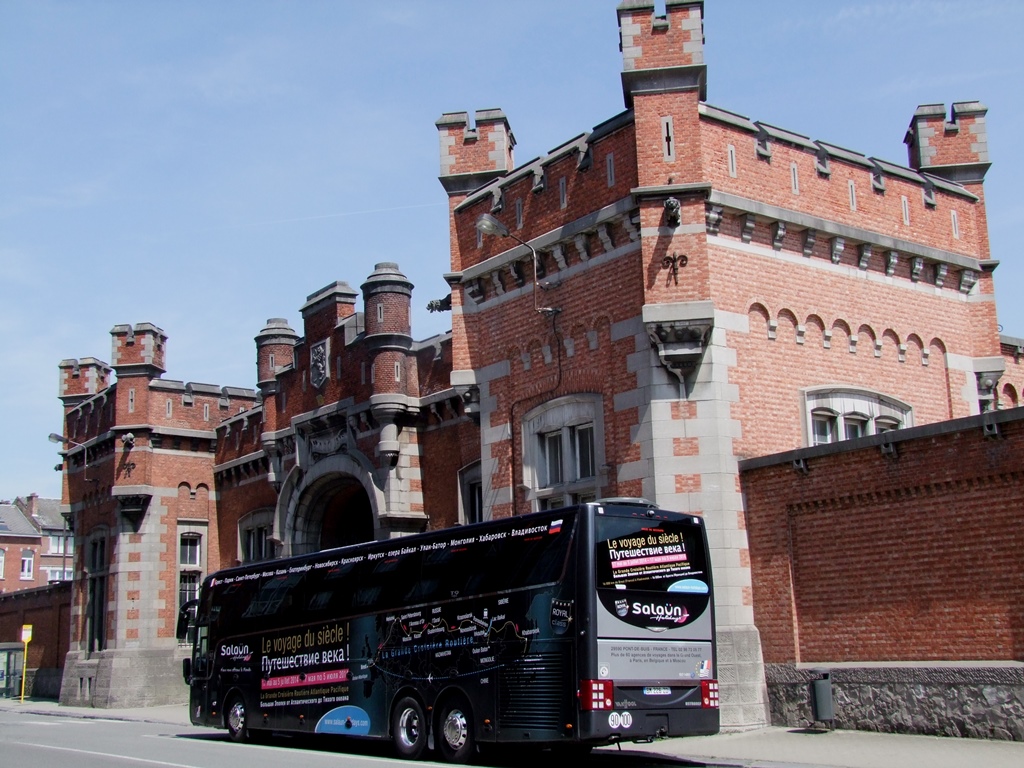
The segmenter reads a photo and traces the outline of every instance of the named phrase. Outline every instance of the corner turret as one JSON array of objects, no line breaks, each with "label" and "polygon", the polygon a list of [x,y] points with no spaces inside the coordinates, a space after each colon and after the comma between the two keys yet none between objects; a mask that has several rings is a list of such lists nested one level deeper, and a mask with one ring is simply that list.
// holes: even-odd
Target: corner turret
[{"label": "corner turret", "polygon": [[505,114],[499,109],[478,110],[475,114],[475,126],[471,129],[467,112],[446,113],[436,121],[440,144],[440,180],[449,196],[463,196],[486,183],[505,175],[514,168],[513,151],[515,140]]},{"label": "corner turret", "polygon": [[112,369],[107,363],[92,357],[85,357],[80,360],[76,359],[64,359],[59,364],[59,398],[64,404],[65,410],[72,409],[85,400],[109,387],[109,380]]},{"label": "corner turret", "polygon": [[276,374],[277,368],[294,364],[294,347],[299,335],[288,325],[286,318],[268,318],[265,326],[254,338],[257,349],[257,385],[264,398],[276,392]]},{"label": "corner turret", "polygon": [[978,101],[953,103],[948,122],[944,104],[921,105],[916,109],[904,140],[908,148],[910,167],[965,185],[981,184],[991,164],[988,149],[986,120],[987,108]]},{"label": "corner turret", "polygon": [[119,378],[130,376],[146,376],[158,379],[165,371],[165,354],[167,337],[163,330],[150,323],[140,323],[134,326],[127,324],[116,325],[110,332],[112,337],[112,366]]},{"label": "corner turret", "polygon": [[400,451],[396,420],[411,407],[408,399],[410,368],[407,364],[407,356],[412,345],[410,312],[413,285],[399,269],[397,263],[383,262],[375,265],[375,270],[362,285],[366,333],[365,340],[371,356],[373,388],[370,403],[374,417],[382,426],[378,451],[389,463],[394,464]]},{"label": "corner turret", "polygon": [[654,0],[623,0],[617,8],[620,34],[620,48],[623,58],[622,85],[626,108],[632,108],[635,94],[641,93],[698,90],[700,100],[706,100],[706,67],[704,63],[703,0],[666,0],[666,13],[663,17],[654,14]]}]

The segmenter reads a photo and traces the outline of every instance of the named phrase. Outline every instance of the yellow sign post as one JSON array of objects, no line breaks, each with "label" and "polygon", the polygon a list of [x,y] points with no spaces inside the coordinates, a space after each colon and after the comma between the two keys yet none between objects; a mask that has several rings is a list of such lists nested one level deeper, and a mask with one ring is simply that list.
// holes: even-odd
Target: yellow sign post
[{"label": "yellow sign post", "polygon": [[32,638],[33,625],[29,624],[22,625],[21,639],[24,645],[24,653],[22,661],[21,696],[21,703],[25,702],[24,701],[28,654],[28,645]]}]

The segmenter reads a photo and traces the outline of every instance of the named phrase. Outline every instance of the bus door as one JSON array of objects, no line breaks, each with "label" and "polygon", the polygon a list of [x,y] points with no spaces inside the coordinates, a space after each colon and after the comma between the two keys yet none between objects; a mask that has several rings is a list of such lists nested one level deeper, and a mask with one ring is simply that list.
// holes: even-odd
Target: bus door
[{"label": "bus door", "polygon": [[191,657],[190,680],[190,695],[189,699],[190,709],[190,716],[193,723],[205,723],[210,722],[212,701],[211,694],[215,697],[217,692],[212,684],[214,669],[213,657],[209,647],[209,625],[205,623],[195,627],[195,640]]}]

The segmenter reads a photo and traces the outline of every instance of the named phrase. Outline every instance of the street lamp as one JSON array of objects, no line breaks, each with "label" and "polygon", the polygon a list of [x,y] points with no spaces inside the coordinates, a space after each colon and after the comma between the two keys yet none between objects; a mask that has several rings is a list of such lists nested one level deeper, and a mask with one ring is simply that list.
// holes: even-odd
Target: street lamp
[{"label": "street lamp", "polygon": [[64,444],[68,444],[72,446],[83,448],[84,452],[84,473],[83,478],[84,482],[98,482],[98,479],[89,480],[88,475],[88,448],[83,444],[75,441],[65,436],[55,433],[49,433],[48,440],[53,443]]},{"label": "street lamp", "polygon": [[475,226],[478,231],[484,234],[511,238],[529,249],[532,257],[534,284],[533,290],[535,311],[549,316],[557,313],[561,310],[556,308],[539,306],[537,290],[539,282],[538,267],[538,254],[533,246],[511,233],[508,228],[492,215],[484,213],[477,220]]},{"label": "street lamp", "polygon": [[69,438],[56,433],[49,433],[48,440],[53,443],[62,444],[67,443],[79,447],[84,447],[84,445]]}]

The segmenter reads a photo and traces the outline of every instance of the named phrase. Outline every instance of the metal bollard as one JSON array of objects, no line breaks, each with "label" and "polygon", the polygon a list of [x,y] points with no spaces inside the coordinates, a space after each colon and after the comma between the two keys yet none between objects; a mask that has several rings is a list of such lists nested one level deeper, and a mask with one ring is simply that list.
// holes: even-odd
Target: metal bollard
[{"label": "metal bollard", "polygon": [[823,669],[814,671],[821,676],[811,682],[811,701],[813,717],[816,722],[827,722],[831,723],[834,719],[834,708],[831,675],[830,670]]}]

